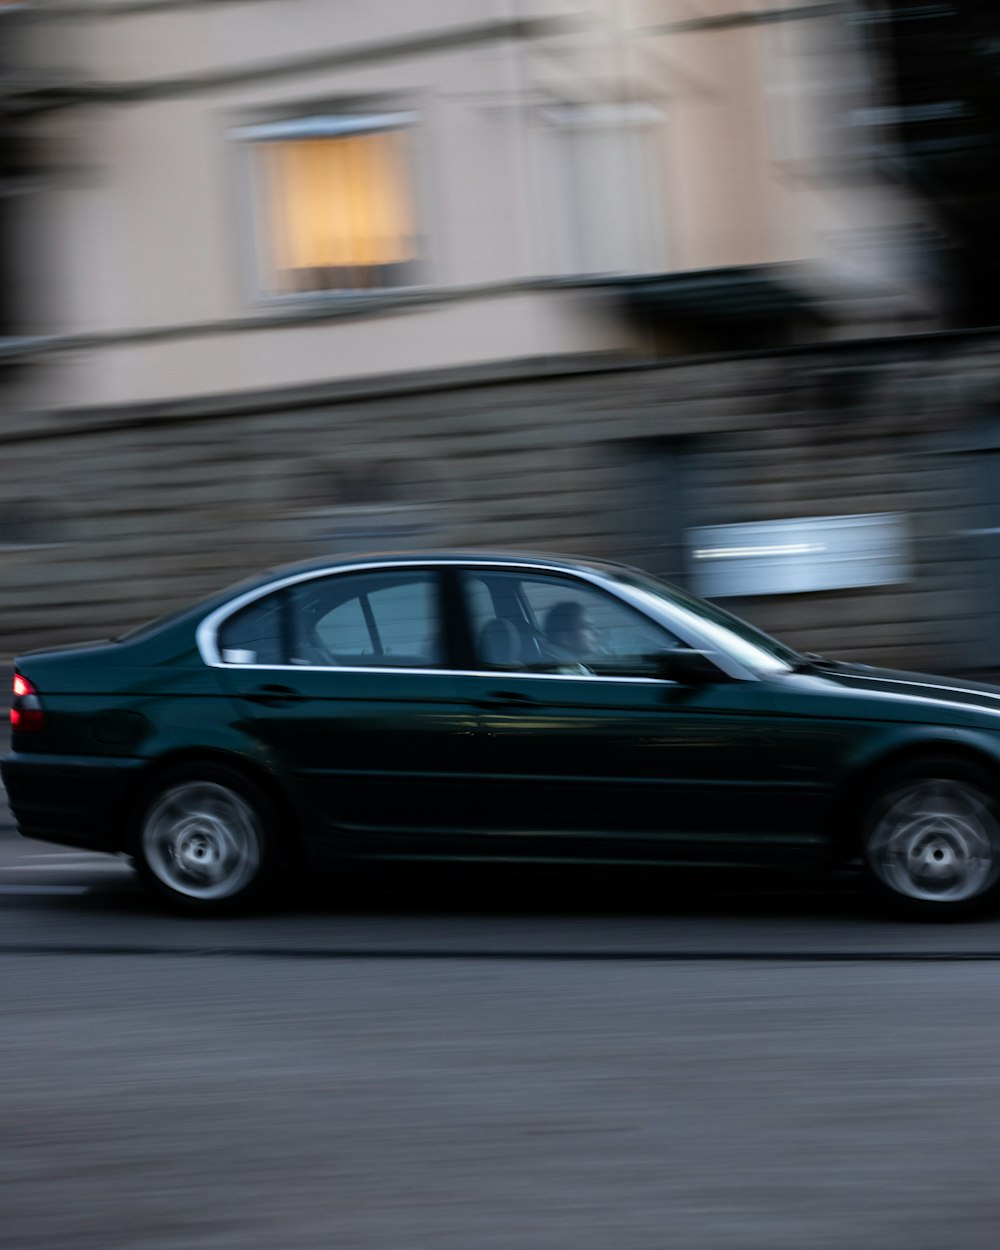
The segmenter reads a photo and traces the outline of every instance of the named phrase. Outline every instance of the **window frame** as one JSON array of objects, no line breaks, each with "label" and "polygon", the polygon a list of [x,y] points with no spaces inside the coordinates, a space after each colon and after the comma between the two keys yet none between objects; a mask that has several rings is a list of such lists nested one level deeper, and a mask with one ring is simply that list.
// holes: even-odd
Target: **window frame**
[{"label": "window frame", "polygon": [[[673,208],[668,147],[669,113],[662,102],[652,99],[613,103],[583,103],[552,99],[533,108],[530,141],[533,177],[544,213],[542,251],[549,274],[563,280],[614,275],[620,277],[660,274],[671,270]],[[620,150],[625,150],[628,188],[626,217],[633,263],[625,268],[600,263],[592,253],[590,222],[581,206],[585,197],[580,177],[583,136],[606,134],[617,136]]]},{"label": "window frame", "polygon": [[[311,104],[272,112],[257,120],[247,120],[229,125],[225,134],[236,166],[235,175],[239,196],[240,234],[245,297],[255,307],[307,306],[366,306],[425,291],[431,283],[432,262],[425,223],[433,219],[428,210],[423,114],[416,106],[382,101]],[[344,288],[281,292],[268,289],[265,278],[274,268],[264,250],[268,245],[266,212],[261,198],[262,182],[254,149],[260,143],[281,139],[302,139],[382,132],[404,128],[410,136],[407,173],[413,209],[417,254],[412,262],[418,275],[416,282],[376,288]]]},{"label": "window frame", "polygon": [[[521,568],[517,566],[484,568],[462,567],[457,572],[462,604],[472,645],[473,667],[495,673],[504,672],[519,676],[554,675],[606,680],[655,678],[655,673],[619,672],[598,667],[589,673],[555,672],[563,661],[554,659],[540,667],[493,665],[484,662],[479,652],[480,630],[491,618],[481,624],[475,619],[470,585],[476,580],[482,583],[489,597],[494,618],[510,620],[518,630],[527,629],[544,646],[546,641],[543,624],[530,596],[530,584],[565,585],[567,595],[581,596],[590,601],[606,600],[625,616],[636,617],[651,630],[663,631],[681,648],[688,645],[667,625],[623,598],[606,585],[594,583],[559,569]],[[588,667],[592,667],[586,659],[578,661]]]},{"label": "window frame", "polygon": [[[465,561],[416,557],[412,559],[372,560],[354,564],[332,565],[285,575],[236,596],[209,612],[195,627],[196,645],[204,665],[214,668],[301,672],[316,671],[330,672],[413,673],[497,678],[497,670],[476,668],[468,617],[460,598],[459,574],[486,571],[560,575],[606,592],[658,623],[695,649],[707,649],[716,653],[718,666],[733,679],[759,681],[791,668],[781,662],[753,664],[723,646],[726,629],[700,619],[682,602],[672,604],[619,576],[627,569],[565,568],[538,561],[474,559]],[[394,571],[406,569],[422,569],[436,574],[446,636],[446,667],[434,668],[401,668],[339,665],[236,665],[223,662],[218,649],[218,633],[227,619],[256,599],[300,582],[322,577],[349,575],[369,570]],[[524,672],[520,676],[541,681],[590,681],[671,684],[660,678]]]},{"label": "window frame", "polygon": [[[371,658],[363,655],[336,662],[332,667],[338,671],[350,668],[376,669],[380,671],[411,671],[415,668],[430,672],[453,670],[453,649],[451,645],[441,569],[409,566],[400,568],[369,569],[355,573],[344,570],[319,579],[318,593],[322,597],[325,589],[323,583],[346,582],[345,593],[338,596],[334,590],[326,590],[330,603],[319,603],[319,613],[311,624],[315,640],[303,637],[304,617],[301,583],[283,591],[288,597],[287,618],[293,652],[303,645],[310,647],[316,644],[329,654],[337,654],[320,634],[319,627],[331,614],[353,602],[357,602],[368,639],[373,649]],[[439,662],[420,665],[394,663],[386,659],[392,652],[386,649],[386,627],[391,624],[372,601],[380,592],[412,586],[419,582],[426,585],[429,612],[426,627],[441,631]],[[327,666],[295,662],[296,668],[316,668]]]},{"label": "window frame", "polygon": [[[413,672],[446,674],[455,672],[456,655],[465,656],[464,648],[456,638],[447,567],[431,562],[388,562],[328,567],[292,575],[253,589],[217,608],[201,621],[196,629],[196,644],[202,660],[208,667],[240,671],[255,670],[303,672],[316,671],[335,673],[358,672],[400,673]],[[443,629],[442,663],[432,666],[403,666],[379,664],[323,664],[307,662],[264,663],[245,663],[226,660],[220,639],[228,623],[255,604],[272,596],[279,598],[286,652],[290,655],[297,642],[295,620],[295,588],[307,582],[340,578],[349,579],[365,574],[426,574],[430,580],[432,593]]]}]

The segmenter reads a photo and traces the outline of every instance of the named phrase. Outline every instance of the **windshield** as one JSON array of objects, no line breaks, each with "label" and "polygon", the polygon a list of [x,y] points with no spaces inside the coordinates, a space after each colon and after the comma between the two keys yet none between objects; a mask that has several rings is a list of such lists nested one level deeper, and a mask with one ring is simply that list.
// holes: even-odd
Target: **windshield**
[{"label": "windshield", "polygon": [[736,656],[757,669],[763,660],[770,659],[772,663],[763,665],[768,668],[796,667],[805,661],[798,652],[709,601],[704,600],[679,588],[637,571],[614,569],[611,575],[620,583],[642,591],[674,609],[679,608],[692,615],[701,623],[710,626],[713,634],[721,631]]}]

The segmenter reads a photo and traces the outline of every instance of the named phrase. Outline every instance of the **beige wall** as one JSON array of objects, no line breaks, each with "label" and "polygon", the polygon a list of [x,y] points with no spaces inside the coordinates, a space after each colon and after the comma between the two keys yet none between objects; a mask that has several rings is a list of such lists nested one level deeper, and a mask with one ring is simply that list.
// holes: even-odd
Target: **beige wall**
[{"label": "beige wall", "polygon": [[585,11],[590,5],[568,3],[564,0],[377,0],[253,0],[213,3],[202,6],[146,11],[92,21],[85,27],[85,56],[94,73],[102,80],[128,82],[223,71],[295,57],[316,56],[324,51],[403,41],[507,19],[538,19]]},{"label": "beige wall", "polygon": [[433,303],[378,316],[230,331],[206,331],[150,341],[112,342],[98,348],[60,351],[46,356],[32,378],[25,381],[25,407],[50,408],[141,403],[154,398],[169,399],[310,384],[329,380],[531,358],[629,351],[637,341],[601,298],[557,291],[462,298],[453,302]]},{"label": "beige wall", "polygon": [[[20,205],[24,333],[106,336],[69,355],[39,357],[21,393],[27,403],[120,403],[424,366],[433,367],[556,352],[646,351],[645,339],[587,298],[528,292],[379,315],[376,303],[360,318],[228,334],[225,325],[311,306],[309,301],[261,299],[255,279],[244,152],[232,129],[301,107],[305,113],[351,99],[415,111],[416,189],[425,247],[420,284],[428,294],[609,270],[663,271],[793,262],[818,292],[830,287],[853,318],[875,315],[890,329],[902,311],[922,307],[885,240],[904,235],[915,210],[870,172],[845,178],[824,155],[823,98],[811,85],[848,62],[824,60],[825,47],[843,56],[842,32],[826,33],[821,22],[697,31],[670,24],[759,8],[752,0],[275,0],[240,0],[136,9],[106,1],[31,27],[34,63],[91,84],[130,84],[134,98],[53,110],[32,123],[39,139],[59,156],[47,185]],[[547,19],[552,26],[528,39],[473,37],[492,23]],[[120,334],[155,328],[179,332],[170,343],[123,344]],[[878,291],[878,301],[862,300],[866,283]]]},{"label": "beige wall", "polygon": [[[58,323],[63,332],[163,325],[215,318],[234,318],[259,313],[261,301],[255,297],[244,151],[229,133],[248,117],[303,102],[307,109],[320,98],[394,97],[421,117],[416,136],[417,194],[422,225],[428,237],[427,286],[448,286],[513,279],[532,275],[525,217],[528,200],[512,112],[449,98],[455,68],[457,92],[463,86],[459,56],[412,58],[407,63],[331,75],[295,75],[291,80],[97,110],[87,118],[93,164],[86,175],[50,192],[69,231],[94,238],[94,249],[68,238],[46,281],[55,301],[64,301]],[[480,81],[489,74],[497,91],[501,86],[496,59],[481,72]]]}]

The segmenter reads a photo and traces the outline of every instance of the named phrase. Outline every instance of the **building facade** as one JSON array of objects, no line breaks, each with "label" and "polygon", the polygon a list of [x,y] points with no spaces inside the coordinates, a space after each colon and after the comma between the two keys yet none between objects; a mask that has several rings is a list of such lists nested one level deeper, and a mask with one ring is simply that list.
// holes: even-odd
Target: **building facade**
[{"label": "building facade", "polygon": [[[122,404],[486,362],[576,354],[686,350],[715,342],[712,331],[750,295],[797,333],[819,338],[933,325],[934,307],[913,262],[924,223],[873,157],[871,132],[849,121],[874,94],[855,28],[820,5],[809,21],[788,1],[789,20],[762,23],[752,0],[397,0],[373,6],[351,0],[36,0],[0,10],[14,62],[4,106],[36,160],[36,178],[7,215],[14,260],[8,283],[17,313],[3,351],[26,364],[12,400],[31,407]],[[622,316],[622,296],[640,298],[643,316]],[[676,292],[661,280],[687,276]]]},{"label": "building facade", "polygon": [[[700,586],[699,552],[723,553],[709,588],[817,650],[828,644],[838,604],[851,648],[873,658],[985,665],[986,645],[972,657],[976,593],[957,594],[966,564],[925,555],[944,534],[965,461],[926,471],[928,439],[958,437],[991,387],[989,357],[961,345],[935,349],[932,372],[894,336],[935,329],[941,309],[920,257],[933,224],[891,175],[892,133],[878,121],[881,88],[850,5],[736,0],[327,0],[40,0],[0,7],[5,32],[2,123],[20,154],[3,198],[6,315],[0,349],[5,474],[0,501],[0,652],[113,631],[267,562],[359,547],[502,544],[632,557]],[[731,545],[789,553],[830,543],[829,519],[907,516],[906,523],[875,522],[848,554],[882,543],[874,582],[773,580],[759,596],[726,572]],[[946,400],[952,370],[973,360],[975,384],[958,407]],[[781,524],[818,519],[821,537],[782,536]],[[776,523],[778,535],[721,529]]]}]

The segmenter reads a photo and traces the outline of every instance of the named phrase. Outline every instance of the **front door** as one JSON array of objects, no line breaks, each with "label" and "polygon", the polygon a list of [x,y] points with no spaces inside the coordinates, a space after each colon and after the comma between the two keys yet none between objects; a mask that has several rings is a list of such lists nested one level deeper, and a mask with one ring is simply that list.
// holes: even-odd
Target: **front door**
[{"label": "front door", "polygon": [[[781,779],[772,741],[773,711],[763,682],[727,680],[692,687],[656,677],[654,654],[684,645],[663,627],[601,589],[568,576],[485,570],[466,573],[464,592],[479,669],[458,676],[460,697],[478,708],[487,764],[482,796],[483,835],[501,853],[585,858],[666,859],[682,862],[768,862],[788,839],[775,793]],[[563,627],[575,617],[577,634]]]}]

